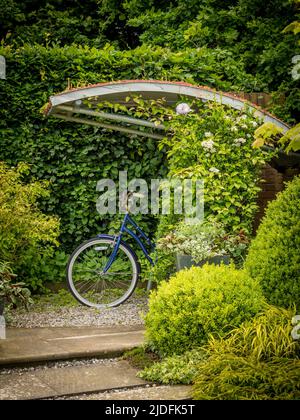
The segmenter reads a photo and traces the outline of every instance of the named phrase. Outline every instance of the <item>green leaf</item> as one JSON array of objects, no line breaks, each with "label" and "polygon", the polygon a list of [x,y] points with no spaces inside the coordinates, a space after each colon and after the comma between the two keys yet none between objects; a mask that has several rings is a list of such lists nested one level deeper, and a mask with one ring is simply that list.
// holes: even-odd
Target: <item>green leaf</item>
[{"label": "green leaf", "polygon": [[288,142],[290,142],[289,143],[286,148],[286,152],[292,151],[296,151],[300,150],[300,123],[295,126],[286,132],[284,136],[281,138],[280,143],[284,144]]}]

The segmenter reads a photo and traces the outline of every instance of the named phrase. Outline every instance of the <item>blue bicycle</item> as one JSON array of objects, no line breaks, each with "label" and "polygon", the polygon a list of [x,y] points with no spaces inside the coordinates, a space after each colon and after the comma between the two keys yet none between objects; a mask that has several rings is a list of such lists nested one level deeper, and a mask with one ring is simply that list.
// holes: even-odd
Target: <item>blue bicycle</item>
[{"label": "blue bicycle", "polygon": [[[81,303],[87,306],[97,308],[115,307],[123,303],[131,296],[135,289],[140,275],[140,265],[136,254],[133,250],[122,238],[124,234],[130,235],[136,242],[152,266],[154,262],[150,255],[155,250],[155,245],[126,212],[118,235],[114,235],[101,234],[96,237],[86,241],[79,246],[71,255],[67,267],[67,280],[68,286],[73,296]],[[135,233],[127,226],[130,226],[135,229]]]}]

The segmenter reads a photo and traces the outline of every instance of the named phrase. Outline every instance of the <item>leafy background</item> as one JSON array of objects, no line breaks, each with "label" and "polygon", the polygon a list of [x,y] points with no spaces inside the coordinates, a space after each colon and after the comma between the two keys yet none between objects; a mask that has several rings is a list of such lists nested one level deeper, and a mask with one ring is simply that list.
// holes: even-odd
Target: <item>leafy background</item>
[{"label": "leafy background", "polygon": [[[225,91],[263,91],[273,93],[275,98],[285,97],[284,102],[274,108],[276,114],[292,123],[299,115],[299,82],[291,79],[292,58],[297,52],[297,36],[282,33],[283,29],[297,17],[297,5],[289,1],[273,0],[262,3],[257,0],[198,0],[165,2],[153,0],[88,0],[84,2],[75,0],[26,0],[22,2],[11,0],[0,0],[0,53],[7,59],[7,80],[0,80],[0,158],[12,166],[23,160],[31,165],[28,179],[33,177],[50,181],[50,197],[41,200],[40,207],[45,213],[58,215],[61,219],[61,241],[65,250],[100,231],[107,231],[109,220],[98,215],[95,208],[97,180],[106,177],[117,179],[118,170],[128,169],[128,177],[141,177],[148,179],[155,173],[159,178],[165,175],[167,170],[164,165],[164,151],[158,151],[155,141],[125,136],[118,133],[52,120],[45,120],[40,113],[40,109],[52,94],[62,91],[69,85],[75,86],[112,80],[131,79],[152,79],[179,80],[206,85]],[[152,217],[141,220],[146,232],[153,232],[156,221]]]}]

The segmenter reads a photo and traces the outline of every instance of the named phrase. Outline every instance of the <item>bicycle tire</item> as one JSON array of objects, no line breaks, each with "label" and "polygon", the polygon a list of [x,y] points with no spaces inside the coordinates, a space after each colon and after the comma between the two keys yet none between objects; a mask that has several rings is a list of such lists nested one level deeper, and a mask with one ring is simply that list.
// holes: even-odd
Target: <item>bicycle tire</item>
[{"label": "bicycle tire", "polygon": [[[72,295],[83,305],[100,309],[110,307],[115,307],[125,302],[131,296],[135,289],[140,275],[140,266],[136,255],[129,245],[121,241],[117,255],[112,266],[106,273],[104,273],[95,268],[82,268],[84,263],[88,267],[98,266],[98,264],[104,266],[112,251],[115,241],[115,237],[108,235],[99,235],[98,237],[92,238],[82,243],[74,250],[69,259],[67,266],[67,285]],[[128,269],[132,268],[131,277],[128,273],[121,272],[112,272],[111,268],[115,268],[119,264],[125,264]],[[112,288],[112,283],[117,275],[117,282],[124,284],[124,289],[120,288]],[[103,252],[99,258],[100,251],[107,253],[105,257],[105,262],[102,263]],[[92,293],[92,286],[87,287],[88,283],[94,283],[95,293]],[[85,287],[85,296],[80,287],[80,280]],[[109,282],[110,288],[104,286],[105,277],[108,284]],[[108,297],[108,292],[115,295],[113,298]],[[84,272],[90,274],[84,274],[85,278],[81,280]],[[86,250],[88,257],[83,256]],[[80,255],[84,262],[80,262]],[[120,280],[121,276],[126,278]],[[106,245],[109,249],[105,249]]]}]

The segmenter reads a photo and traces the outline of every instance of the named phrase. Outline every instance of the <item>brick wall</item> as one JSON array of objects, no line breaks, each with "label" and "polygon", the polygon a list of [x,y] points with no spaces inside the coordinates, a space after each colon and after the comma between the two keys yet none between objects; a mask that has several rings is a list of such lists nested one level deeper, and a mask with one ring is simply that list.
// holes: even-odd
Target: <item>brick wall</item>
[{"label": "brick wall", "polygon": [[272,200],[276,198],[277,193],[281,191],[285,188],[285,183],[293,179],[294,176],[300,174],[300,168],[290,168],[282,169],[279,171],[270,165],[266,165],[262,170],[261,178],[262,180],[260,183],[261,191],[258,197],[258,204],[259,208],[254,221],[254,231],[256,231],[261,219],[263,216],[268,203]]}]

